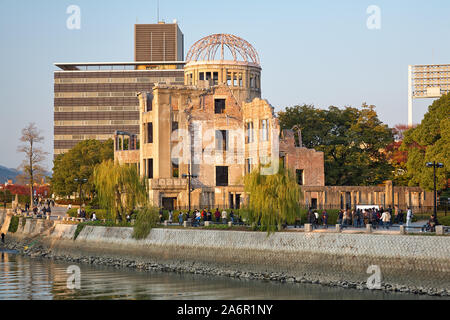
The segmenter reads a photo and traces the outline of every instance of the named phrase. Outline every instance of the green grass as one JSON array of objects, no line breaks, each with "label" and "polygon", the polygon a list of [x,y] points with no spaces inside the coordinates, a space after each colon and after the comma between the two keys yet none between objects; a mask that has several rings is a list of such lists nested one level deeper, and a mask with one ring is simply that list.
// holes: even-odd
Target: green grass
[{"label": "green grass", "polygon": [[11,218],[9,227],[8,232],[14,233],[17,232],[18,227],[19,223],[19,217],[17,216],[12,216]]},{"label": "green grass", "polygon": [[87,224],[81,223],[79,224],[78,224],[74,235],[74,239],[75,241],[85,226]]}]

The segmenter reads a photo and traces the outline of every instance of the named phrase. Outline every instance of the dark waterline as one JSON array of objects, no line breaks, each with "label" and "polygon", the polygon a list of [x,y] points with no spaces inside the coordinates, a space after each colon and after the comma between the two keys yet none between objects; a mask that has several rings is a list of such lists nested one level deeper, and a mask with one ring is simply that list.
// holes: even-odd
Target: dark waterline
[{"label": "dark waterline", "polygon": [[374,291],[323,287],[318,285],[290,284],[232,279],[229,278],[183,274],[139,271],[98,266],[80,265],[81,273],[81,290],[71,290],[67,288],[67,281],[69,274],[65,272],[71,264],[42,259],[34,259],[6,251],[1,253],[0,266],[0,300],[16,299],[23,300],[52,300],[85,299],[89,300],[102,299],[173,300],[190,299],[208,299],[223,300],[238,299],[242,300],[249,299],[299,300],[338,299],[430,299],[434,297]]}]

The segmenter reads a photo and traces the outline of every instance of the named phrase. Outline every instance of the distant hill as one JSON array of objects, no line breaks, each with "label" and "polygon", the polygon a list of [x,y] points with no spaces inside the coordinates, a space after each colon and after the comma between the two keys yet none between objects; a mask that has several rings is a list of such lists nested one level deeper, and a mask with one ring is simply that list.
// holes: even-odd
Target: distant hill
[{"label": "distant hill", "polygon": [[5,167],[0,165],[0,185],[8,181],[6,180],[13,180],[14,183],[16,180],[17,175],[21,173],[18,170]]}]

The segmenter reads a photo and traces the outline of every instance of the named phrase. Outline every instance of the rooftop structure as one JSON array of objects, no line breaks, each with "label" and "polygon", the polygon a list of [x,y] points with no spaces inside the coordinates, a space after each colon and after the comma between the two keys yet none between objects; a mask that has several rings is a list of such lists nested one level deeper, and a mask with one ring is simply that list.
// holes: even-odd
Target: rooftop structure
[{"label": "rooftop structure", "polygon": [[413,99],[426,98],[438,98],[445,94],[450,93],[450,64],[445,64],[441,65],[410,65],[408,69],[408,124],[411,128],[413,124],[412,108],[413,110]]},{"label": "rooftop structure", "polygon": [[184,36],[177,23],[167,24],[163,22],[155,24],[135,24],[135,61],[180,61],[184,60]]},{"label": "rooftop structure", "polygon": [[[226,60],[227,54],[227,50],[234,62],[241,61],[254,64],[256,66],[260,66],[260,60],[257,52],[251,44],[245,40],[236,36],[228,34],[215,34],[203,38],[195,43],[190,49],[186,57],[187,62],[206,61],[215,61],[219,60],[222,61]],[[219,57],[217,56],[218,52],[221,53]]]}]

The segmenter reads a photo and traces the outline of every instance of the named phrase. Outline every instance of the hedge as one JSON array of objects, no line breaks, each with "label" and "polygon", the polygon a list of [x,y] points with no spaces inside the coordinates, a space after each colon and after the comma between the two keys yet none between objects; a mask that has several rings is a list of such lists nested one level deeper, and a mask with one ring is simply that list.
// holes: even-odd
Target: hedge
[{"label": "hedge", "polygon": [[[90,207],[86,207],[85,209],[87,218],[90,218],[93,212],[97,213],[96,214],[97,219],[101,220],[103,219],[107,219],[107,210],[103,209],[94,209]],[[69,210],[68,209],[67,214],[71,217],[78,217],[78,208],[73,208]]]}]

